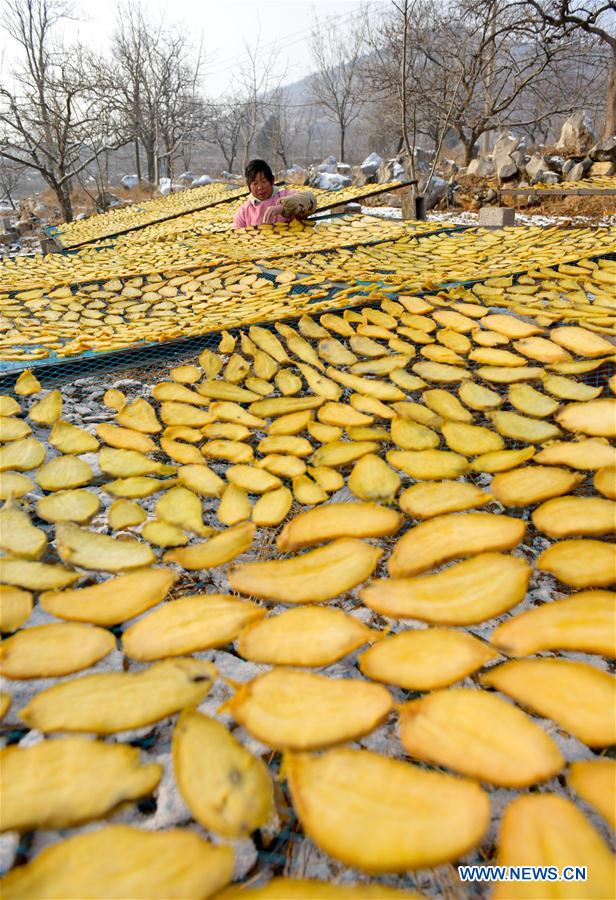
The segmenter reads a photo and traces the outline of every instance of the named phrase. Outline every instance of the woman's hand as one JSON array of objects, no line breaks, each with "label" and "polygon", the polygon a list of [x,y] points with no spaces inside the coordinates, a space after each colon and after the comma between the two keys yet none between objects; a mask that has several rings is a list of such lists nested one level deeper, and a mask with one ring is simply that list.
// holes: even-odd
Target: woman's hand
[{"label": "woman's hand", "polygon": [[282,205],[278,204],[269,207],[266,211],[263,220],[265,224],[271,224],[273,220],[277,216],[282,215],[283,211]]}]

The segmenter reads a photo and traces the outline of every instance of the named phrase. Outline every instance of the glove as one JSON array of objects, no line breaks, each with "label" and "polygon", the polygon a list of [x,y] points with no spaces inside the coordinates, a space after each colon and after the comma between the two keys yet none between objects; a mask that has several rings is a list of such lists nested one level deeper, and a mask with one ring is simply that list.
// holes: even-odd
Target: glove
[{"label": "glove", "polygon": [[316,211],[317,204],[315,195],[309,191],[299,191],[290,195],[283,197],[280,202],[283,214],[287,218],[291,219],[293,218],[304,219]]}]

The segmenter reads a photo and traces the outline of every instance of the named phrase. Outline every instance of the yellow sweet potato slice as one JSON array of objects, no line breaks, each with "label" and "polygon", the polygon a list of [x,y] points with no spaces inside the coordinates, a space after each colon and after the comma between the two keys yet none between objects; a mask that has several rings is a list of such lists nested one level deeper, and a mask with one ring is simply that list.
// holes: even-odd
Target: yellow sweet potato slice
[{"label": "yellow sweet potato slice", "polygon": [[447,481],[436,482],[418,483],[406,489],[399,497],[400,508],[409,516],[413,518],[426,519],[438,515],[470,509],[486,505],[492,499],[491,495],[469,482]]},{"label": "yellow sweet potato slice", "polygon": [[550,466],[537,466],[533,465],[520,468],[497,475],[492,481],[490,488],[491,492],[501,504],[509,507],[520,506],[526,506],[569,493],[583,478],[578,474],[562,468]]},{"label": "yellow sweet potato slice", "polygon": [[79,454],[83,453],[96,452],[99,446],[98,440],[92,435],[84,429],[80,428],[62,420],[55,421],[48,441],[59,450],[62,454]]},{"label": "yellow sweet potato slice", "polygon": [[175,467],[163,464],[146,456],[138,451],[103,447],[99,453],[99,464],[102,471],[114,477],[125,478],[151,474],[169,475],[176,471]]},{"label": "yellow sweet potato slice", "polygon": [[210,400],[197,392],[174,382],[163,382],[154,386],[152,393],[153,397],[160,401],[168,401],[199,406],[208,406]]},{"label": "yellow sweet potato slice", "polygon": [[281,364],[290,361],[280,340],[270,331],[260,326],[251,326],[248,333],[250,338],[254,343],[259,348]]},{"label": "yellow sweet potato slice", "polygon": [[373,582],[361,591],[360,596],[365,605],[386,616],[397,618],[412,618],[437,624],[464,625],[479,623],[502,613],[516,605],[524,598],[532,569],[523,559],[497,553],[481,553],[475,557],[457,564],[437,574],[405,579],[382,579]]},{"label": "yellow sweet potato slice", "polygon": [[138,476],[129,478],[117,479],[104,485],[104,489],[112,495],[123,498],[143,498],[163,490],[166,490],[176,484],[177,478],[160,479],[148,476]]},{"label": "yellow sweet potato slice", "polygon": [[616,596],[609,591],[591,590],[577,593],[569,597],[548,603],[515,616],[497,627],[490,638],[492,644],[512,656],[526,656],[541,650],[554,650],[559,649],[601,654],[616,659]]},{"label": "yellow sweet potato slice", "polygon": [[48,740],[26,748],[10,746],[0,752],[0,763],[3,773],[0,801],[2,808],[2,830],[31,831],[37,828],[50,829],[68,828],[104,816],[121,802],[135,800],[152,792],[160,780],[163,768],[154,762],[141,766],[138,749],[124,744],[109,744],[77,737],[52,740]]},{"label": "yellow sweet potato slice", "polygon": [[282,416],[272,422],[267,430],[269,435],[296,435],[303,431],[313,419],[314,415],[313,410],[304,410]]},{"label": "yellow sweet potato slice", "polygon": [[10,497],[19,498],[34,490],[35,487],[33,483],[27,476],[14,472],[2,472],[0,475],[0,500],[7,501]]},{"label": "yellow sweet potato slice", "polygon": [[373,417],[365,414],[358,411],[348,404],[330,401],[324,404],[319,410],[317,414],[318,420],[324,424],[343,427],[361,425],[370,425],[373,421]]},{"label": "yellow sweet potato slice", "polygon": [[350,440],[360,441],[363,440],[370,440],[382,442],[390,440],[389,432],[384,428],[377,426],[349,426],[345,429],[346,433]]},{"label": "yellow sweet potato slice", "polygon": [[33,525],[27,512],[17,507],[11,499],[0,510],[0,549],[10,555],[32,560],[40,558],[45,552],[47,548],[47,536],[43,530]]},{"label": "yellow sweet potato slice", "polygon": [[159,422],[154,409],[144,398],[139,398],[134,401],[123,408],[115,417],[117,424],[126,428],[132,430],[145,434],[154,434],[159,432],[163,429]]},{"label": "yellow sweet potato slice", "polygon": [[250,413],[258,417],[275,417],[294,412],[310,409],[315,409],[323,405],[324,399],[321,395],[316,397],[279,397],[256,401],[250,404]]},{"label": "yellow sweet potato slice", "polygon": [[522,463],[534,457],[536,452],[535,448],[531,446],[518,450],[505,450],[484,454],[475,458],[471,464],[471,469],[475,471],[492,473],[506,471],[513,469]]},{"label": "yellow sweet potato slice", "polygon": [[329,378],[358,393],[370,397],[386,402],[391,401],[399,401],[405,399],[405,395],[396,385],[376,379],[367,378],[349,373],[344,373],[330,366],[326,369],[326,373]]},{"label": "yellow sweet potato slice", "polygon": [[231,886],[217,896],[217,900],[277,900],[420,900],[420,895],[415,892],[403,891],[380,884],[336,884],[331,882],[306,879],[297,879],[277,877],[270,880],[265,886],[257,887]]},{"label": "yellow sweet potato slice", "polygon": [[327,363],[334,366],[347,366],[357,362],[357,356],[346,348],[337,338],[323,338],[318,344],[318,355]]},{"label": "yellow sweet potato slice", "polygon": [[616,546],[597,540],[574,539],[557,542],[543,551],[537,559],[536,564],[538,569],[552,573],[557,579],[574,588],[607,587],[616,581]]},{"label": "yellow sweet potato slice", "polygon": [[238,651],[245,658],[255,662],[281,666],[325,666],[337,661],[360,646],[375,639],[378,635],[360,621],[338,609],[316,606],[301,606],[261,620],[250,625],[243,630],[238,640]]},{"label": "yellow sweet potato slice", "polygon": [[177,476],[180,483],[187,488],[197,494],[208,497],[220,496],[224,488],[224,481],[204,463],[200,465],[188,465],[180,467],[177,472]]},{"label": "yellow sweet potato slice", "polygon": [[213,414],[209,409],[205,410],[186,403],[171,401],[164,401],[161,406],[161,420],[168,426],[185,426],[189,427],[200,428],[213,421]]},{"label": "yellow sweet potato slice", "polygon": [[173,380],[182,384],[191,384],[197,382],[202,376],[202,371],[200,367],[192,365],[186,365],[177,367],[170,370],[170,375]]},{"label": "yellow sweet potato slice", "polygon": [[610,398],[601,398],[583,403],[573,403],[566,406],[559,411],[555,417],[557,421],[565,430],[592,436],[616,437],[616,399]]},{"label": "yellow sweet potato slice", "polygon": [[319,448],[313,453],[310,461],[313,466],[322,466],[335,467],[345,465],[367,454],[372,453],[378,449],[378,444],[370,441],[334,441]]},{"label": "yellow sweet potato slice", "polygon": [[150,519],[144,526],[141,531],[141,536],[151,544],[163,548],[183,546],[187,544],[189,539],[182,529],[177,526],[168,523],[157,519]]},{"label": "yellow sweet potato slice", "polygon": [[386,453],[387,461],[393,466],[409,475],[416,480],[440,480],[446,478],[456,478],[466,472],[469,467],[468,460],[462,455],[448,451],[434,450],[412,451],[403,451],[391,450]]},{"label": "yellow sweet potato slice", "polygon": [[359,667],[364,675],[374,681],[401,686],[404,690],[427,691],[445,687],[465,677],[490,661],[498,658],[498,654],[470,634],[443,628],[405,631],[379,642],[361,654],[359,658]]},{"label": "yellow sweet potato slice", "polygon": [[0,395],[0,416],[7,416],[20,415],[22,411],[19,403],[13,398],[7,395]]},{"label": "yellow sweet potato slice", "polygon": [[41,385],[39,381],[29,368],[23,371],[22,371],[16,381],[14,391],[20,396],[28,396],[37,393],[41,390]]},{"label": "yellow sweet potato slice", "polygon": [[103,405],[104,405],[119,412],[119,411],[125,407],[127,402],[125,394],[121,391],[112,388],[106,391],[103,397]]},{"label": "yellow sweet potato slice", "polygon": [[594,358],[614,353],[614,345],[599,335],[579,326],[554,327],[550,332],[551,340],[579,356]]},{"label": "yellow sweet potato slice", "polygon": [[529,384],[520,383],[511,385],[508,392],[508,398],[511,405],[520,412],[532,417],[543,418],[551,415],[557,410],[559,405],[556,401],[537,390]]},{"label": "yellow sweet potato slice", "polygon": [[18,679],[55,677],[70,674],[93,665],[115,648],[115,640],[112,634],[104,629],[81,624],[53,623],[23,629],[4,641],[0,647],[0,673],[5,677]]},{"label": "yellow sweet potato slice", "polygon": [[[563,881],[549,882],[550,897],[577,900],[581,897],[608,897],[612,894],[616,872],[613,855],[607,844],[582,813],[569,799],[550,793],[533,793],[516,798],[509,804],[503,816],[498,844],[497,864],[504,866],[554,866],[560,871],[566,866],[585,867],[586,881]],[[546,883],[498,882],[493,893],[494,900],[537,898],[546,896]]]},{"label": "yellow sweet potato slice", "polygon": [[606,820],[613,830],[616,830],[616,760],[605,758],[592,760],[576,761],[571,764],[567,778],[567,785],[584,801],[592,807]]},{"label": "yellow sweet potato slice", "polygon": [[361,500],[369,502],[392,502],[400,486],[400,478],[377,454],[369,453],[358,460],[354,466],[348,480],[348,486],[352,493]]},{"label": "yellow sweet potato slice", "polygon": [[291,435],[275,435],[269,436],[261,440],[258,445],[258,450],[265,455],[271,453],[286,453],[300,457],[307,457],[313,450],[311,443],[307,439]]},{"label": "yellow sweet potato slice", "polygon": [[228,703],[228,708],[235,719],[255,737],[275,749],[307,750],[323,748],[360,737],[376,728],[388,715],[394,706],[391,696],[385,688],[362,680],[345,678],[332,678],[288,668],[276,668],[241,686]]},{"label": "yellow sweet potato slice", "polygon": [[290,490],[284,486],[264,494],[259,498],[252,509],[252,521],[258,526],[274,526],[280,524],[284,519],[290,510],[293,500],[293,496]]},{"label": "yellow sweet potato slice", "polygon": [[566,465],[571,468],[583,470],[595,470],[603,467],[616,465],[616,448],[612,447],[606,439],[598,438],[591,438],[578,441],[567,441],[557,442],[541,449],[534,461],[544,464]]},{"label": "yellow sweet potato slice", "polygon": [[124,632],[122,640],[125,653],[136,660],[148,661],[173,656],[179,656],[226,645],[236,638],[242,629],[251,622],[265,615],[266,609],[251,602],[219,594],[201,594],[184,597],[163,605],[134,624]]},{"label": "yellow sweet potato slice", "polygon": [[157,663],[138,673],[116,672],[83,676],[60,683],[38,693],[21,711],[20,716],[30,727],[46,732],[92,732],[98,734],[110,734],[151,724],[182,709],[199,705],[208,693],[216,673],[212,663],[190,658],[178,658]]},{"label": "yellow sweet potato slice", "polygon": [[299,504],[309,506],[325,503],[327,499],[327,494],[318,484],[306,475],[302,474],[293,478],[292,482],[293,492],[295,499]]},{"label": "yellow sweet potato slice", "polygon": [[250,493],[258,494],[262,494],[275,489],[281,486],[281,480],[264,469],[253,466],[247,465],[236,465],[228,468],[225,474],[229,482]]},{"label": "yellow sweet potato slice", "polygon": [[501,384],[510,384],[520,382],[540,379],[544,371],[541,367],[531,366],[522,366],[518,367],[508,366],[480,366],[476,371],[477,377],[490,383]]},{"label": "yellow sweet potato slice", "polygon": [[478,512],[460,515],[450,514],[433,518],[410,529],[397,543],[389,560],[388,567],[390,575],[394,578],[403,578],[418,574],[448,560],[484,552],[510,549],[518,544],[524,536],[527,527],[522,520],[492,513]]},{"label": "yellow sweet potato slice", "polygon": [[96,532],[92,532],[70,523],[60,523],[56,529],[56,537],[58,553],[62,561],[88,569],[114,572],[147,566],[155,561],[155,556],[148,545],[135,539],[122,540]]},{"label": "yellow sweet potato slice", "polygon": [[266,424],[265,420],[253,415],[242,408],[238,403],[222,401],[212,402],[209,409],[215,420],[243,425],[249,428],[264,428]]},{"label": "yellow sweet potato slice", "polygon": [[481,677],[482,684],[495,688],[541,716],[552,719],[560,726],[591,747],[606,747],[616,742],[616,719],[612,714],[616,704],[616,681],[614,677],[586,663],[557,659],[527,659],[508,662],[492,669]]},{"label": "yellow sweet potato slice", "polygon": [[248,549],[252,545],[255,529],[255,524],[248,522],[244,522],[231,528],[227,528],[208,540],[183,548],[167,552],[164,557],[164,562],[174,562],[186,569],[193,570],[210,568],[227,563]]},{"label": "yellow sweet potato slice", "polygon": [[293,551],[341,537],[371,537],[388,536],[395,533],[401,526],[403,518],[397,511],[368,503],[342,503],[327,504],[295,516],[284,528],[277,539],[277,548],[283,552]]},{"label": "yellow sweet potato slice", "polygon": [[306,469],[306,464],[303,459],[294,456],[281,454],[268,454],[268,455],[256,461],[255,465],[279,477],[291,479],[299,476],[305,473]]},{"label": "yellow sweet potato slice", "polygon": [[440,439],[437,433],[431,429],[425,426],[401,416],[395,416],[391,423],[391,441],[403,450],[421,451],[425,450],[438,448],[440,443]]},{"label": "yellow sweet potato slice", "polygon": [[595,489],[609,499],[616,500],[616,466],[608,466],[598,470],[594,475],[593,482]]},{"label": "yellow sweet potato slice", "polygon": [[[323,850],[346,865],[371,873],[399,872],[436,865],[462,856],[479,842],[487,828],[490,814],[488,797],[478,784],[363,750],[339,748],[318,756],[306,754],[290,755],[285,764],[293,803],[305,833]],[[354,828],[349,829],[348,822],[354,822]]]},{"label": "yellow sweet potato slice", "polygon": [[246,361],[243,357],[238,354],[232,354],[227,364],[224,369],[223,376],[224,380],[232,384],[236,384],[244,380],[250,369],[250,363]]},{"label": "yellow sweet potato slice", "polygon": [[524,338],[541,332],[541,328],[510,315],[504,314],[489,314],[482,319],[481,326],[492,330],[504,335],[509,338]]},{"label": "yellow sweet potato slice", "polygon": [[533,360],[548,364],[552,364],[571,360],[571,354],[563,348],[546,338],[535,336],[516,341],[513,345],[515,349],[525,356]]},{"label": "yellow sweet potato slice", "polygon": [[362,582],[374,572],[382,551],[356,539],[350,538],[337,540],[318,549],[284,560],[248,563],[232,568],[229,573],[229,583],[234,590],[253,596],[290,603],[319,602],[333,598],[349,590]]},{"label": "yellow sweet potato slice", "polygon": [[507,350],[489,347],[479,347],[469,353],[469,359],[489,367],[506,367],[510,368],[519,367],[524,367],[526,360],[520,355]]},{"label": "yellow sweet potato slice", "polygon": [[155,443],[147,435],[131,429],[115,426],[108,423],[103,423],[97,426],[96,430],[98,437],[108,445],[121,449],[130,449],[145,453],[153,451],[157,449]]},{"label": "yellow sweet potato slice", "polygon": [[0,585],[0,632],[11,632],[15,631],[23,625],[28,619],[32,611],[33,605],[32,593],[7,585]]},{"label": "yellow sweet potato slice", "polygon": [[[185,465],[194,464],[198,465],[203,463],[202,455],[198,449],[190,444],[184,442],[184,438],[182,435],[182,440],[177,440],[166,435],[160,438],[160,445],[161,449],[171,459],[175,462]],[[197,441],[201,440],[201,435],[199,431]],[[175,428],[183,428],[186,426],[171,426]]]},{"label": "yellow sweet potato slice", "polygon": [[203,537],[207,537],[213,533],[213,529],[203,523],[203,516],[201,500],[198,496],[183,485],[178,485],[173,487],[158,500],[155,508],[158,518],[170,525],[186,530]]},{"label": "yellow sweet potato slice", "polygon": [[80,622],[88,622],[103,626],[115,625],[139,615],[164,599],[176,580],[175,574],[165,568],[150,568],[112,578],[106,581],[85,588],[61,591],[47,591],[40,596],[41,607],[47,612],[57,617]]},{"label": "yellow sweet potato slice", "polygon": [[236,525],[247,520],[251,517],[252,507],[248,495],[244,489],[234,484],[230,484],[224,489],[217,512],[217,517],[220,522],[225,525],[230,526]]},{"label": "yellow sweet potato slice", "polygon": [[80,577],[78,573],[58,565],[47,564],[36,561],[9,559],[0,559],[0,582],[34,591],[64,588],[71,584]]},{"label": "yellow sweet potato slice", "polygon": [[0,442],[4,443],[22,439],[31,434],[31,427],[24,421],[15,417],[5,416],[7,417],[0,417]]},{"label": "yellow sweet potato slice", "polygon": [[457,422],[461,422],[469,424],[473,422],[473,416],[459,401],[455,395],[447,391],[440,389],[431,389],[423,392],[422,397],[422,401],[435,413],[445,419]]},{"label": "yellow sweet potato slice", "polygon": [[212,380],[207,380],[201,382],[196,385],[196,390],[203,396],[213,400],[228,401],[240,403],[250,403],[259,399],[259,394],[252,391],[224,381]]},{"label": "yellow sweet potato slice", "polygon": [[342,393],[342,390],[338,384],[323,375],[311,366],[300,363],[296,366],[303,376],[310,390],[320,398],[334,401],[338,400]]},{"label": "yellow sweet potato slice", "polygon": [[185,711],[178,720],[173,737],[173,761],[176,780],[181,794],[195,818],[204,828],[229,838],[243,838],[268,821],[273,805],[273,790],[266,766],[239,743],[221,723],[197,712]]},{"label": "yellow sweet potato slice", "polygon": [[498,394],[483,386],[470,381],[466,381],[461,384],[458,393],[460,398],[465,405],[475,410],[490,410],[499,407],[503,402],[503,398]]},{"label": "yellow sweet potato slice", "polygon": [[199,357],[199,364],[203,369],[208,379],[214,379],[220,372],[223,366],[223,362],[220,356],[212,351],[206,348],[201,353]]},{"label": "yellow sweet potato slice", "polygon": [[344,476],[334,468],[324,466],[308,467],[308,472],[315,481],[325,492],[330,493],[334,492],[342,488],[344,484]]},{"label": "yellow sweet potato slice", "polygon": [[551,778],[563,768],[564,760],[558,748],[549,736],[522,711],[494,695],[482,690],[469,688],[451,688],[430,693],[417,700],[403,704],[400,710],[400,739],[406,751],[417,759],[453,769],[465,775],[503,787],[525,787]]},{"label": "yellow sweet potato slice", "polygon": [[582,497],[566,496],[552,499],[538,507],[532,514],[532,520],[536,529],[551,537],[566,537],[576,535],[586,535],[597,536],[616,532],[616,503],[611,500],[594,497]]},{"label": "yellow sweet potato slice", "polygon": [[470,425],[464,423],[448,421],[443,424],[442,431],[446,444],[451,450],[466,456],[498,452],[504,449],[504,440],[498,435],[488,429],[480,426]]},{"label": "yellow sweet potato slice", "polygon": [[0,471],[11,470],[15,470],[19,472],[28,471],[36,468],[41,465],[45,458],[45,448],[39,441],[30,437],[14,441],[0,447]]},{"label": "yellow sweet potato slice", "polygon": [[544,388],[551,394],[560,399],[574,401],[586,401],[594,399],[600,395],[603,389],[602,387],[593,387],[582,382],[558,375],[546,375],[543,382]]},{"label": "yellow sweet potato slice", "polygon": [[235,464],[248,463],[252,462],[254,455],[252,447],[243,442],[239,441],[225,440],[220,439],[208,441],[203,447],[201,451],[204,457],[214,459],[225,460]]},{"label": "yellow sweet potato slice", "polygon": [[124,825],[109,825],[98,830],[78,835],[46,848],[28,864],[14,869],[0,882],[5,898],[29,897],[50,900],[60,897],[71,898],[124,896],[137,900],[166,900],[170,897],[210,897],[231,880],[234,862],[233,850],[226,846],[214,846],[188,829],[173,829],[162,832],[152,832]]},{"label": "yellow sweet potato slice", "polygon": [[500,434],[515,440],[527,443],[541,443],[558,438],[561,434],[561,430],[551,423],[521,415],[513,412],[499,410],[491,413],[490,416],[497,430]]},{"label": "yellow sweet potato slice", "polygon": [[51,425],[59,419],[62,413],[62,396],[60,390],[56,389],[48,394],[32,406],[29,411],[28,416],[31,420],[39,424],[46,425]]},{"label": "yellow sweet potato slice", "polygon": [[442,423],[442,418],[422,404],[410,401],[394,404],[393,408],[398,415],[408,420],[416,422],[420,424],[430,426],[437,429]]},{"label": "yellow sweet potato slice", "polygon": [[114,530],[121,530],[125,528],[138,525],[144,522],[147,517],[145,510],[138,504],[131,501],[120,499],[112,503],[108,511],[108,520],[110,527]]},{"label": "yellow sweet potato slice", "polygon": [[454,366],[436,362],[426,361],[428,362],[418,362],[412,366],[413,371],[419,376],[429,382],[444,383],[457,383],[464,380],[471,379],[471,373],[466,369],[459,366]]},{"label": "yellow sweet potato slice", "polygon": [[420,390],[426,386],[426,382],[419,378],[419,377],[408,372],[404,369],[396,369],[389,374],[389,377],[392,382],[407,392],[412,392]]},{"label": "yellow sweet potato slice", "polygon": [[91,467],[83,460],[75,456],[65,455],[56,457],[41,467],[35,477],[41,488],[51,492],[76,488],[87,484],[92,480],[93,474]]}]

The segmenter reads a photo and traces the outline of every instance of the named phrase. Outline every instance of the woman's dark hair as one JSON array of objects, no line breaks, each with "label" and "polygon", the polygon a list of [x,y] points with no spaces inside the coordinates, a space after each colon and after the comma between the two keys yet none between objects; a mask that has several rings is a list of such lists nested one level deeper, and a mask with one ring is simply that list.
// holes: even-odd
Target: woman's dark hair
[{"label": "woman's dark hair", "polygon": [[274,182],[274,176],[271,168],[267,162],[261,159],[254,159],[249,161],[245,169],[245,174],[246,184],[249,186],[255,179],[261,173],[272,185]]}]

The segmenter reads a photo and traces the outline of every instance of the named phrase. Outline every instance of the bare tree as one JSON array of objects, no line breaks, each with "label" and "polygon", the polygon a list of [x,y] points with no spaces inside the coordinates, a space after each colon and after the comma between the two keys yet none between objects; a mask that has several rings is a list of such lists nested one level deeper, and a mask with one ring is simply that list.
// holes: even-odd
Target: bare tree
[{"label": "bare tree", "polygon": [[229,98],[220,103],[210,107],[205,132],[213,143],[218,147],[225,161],[228,172],[232,172],[235,161],[238,157],[240,149],[244,118],[244,107],[242,102],[235,98]]},{"label": "bare tree", "polygon": [[361,62],[365,47],[363,29],[357,26],[350,27],[345,37],[334,29],[322,27],[317,22],[313,29],[311,44],[312,57],[317,69],[311,80],[311,88],[314,99],[323,109],[327,118],[338,126],[340,131],[340,162],[345,160],[345,140],[348,128],[359,116],[364,102],[361,86]]},{"label": "bare tree", "polygon": [[8,159],[3,159],[0,155],[0,199],[6,199],[13,210],[17,209],[14,196],[23,178],[26,166],[20,165]]},{"label": "bare tree", "polygon": [[544,24],[550,37],[562,35],[568,36],[579,30],[593,36],[607,48],[610,59],[607,85],[603,134],[606,138],[616,134],[616,2],[612,0],[521,0],[522,5],[533,11]]},{"label": "bare tree", "polygon": [[[70,8],[61,0],[6,0],[4,26],[19,48],[19,64],[0,86],[0,156],[15,163],[37,171],[54,192],[66,221],[72,220],[71,186],[76,176],[106,149],[122,144],[105,133],[102,122],[100,98],[94,92],[85,55],[80,47],[63,48],[53,40],[53,28],[70,15]],[[91,149],[85,152],[88,142]]]},{"label": "bare tree", "polygon": [[245,168],[251,153],[251,147],[261,122],[267,96],[273,91],[279,89],[283,74],[276,77],[274,73],[276,57],[276,52],[273,48],[267,56],[260,60],[259,36],[253,48],[246,45],[246,61],[240,68],[238,77],[240,88],[237,96],[241,103],[243,113],[241,131],[243,147],[243,164]]}]

